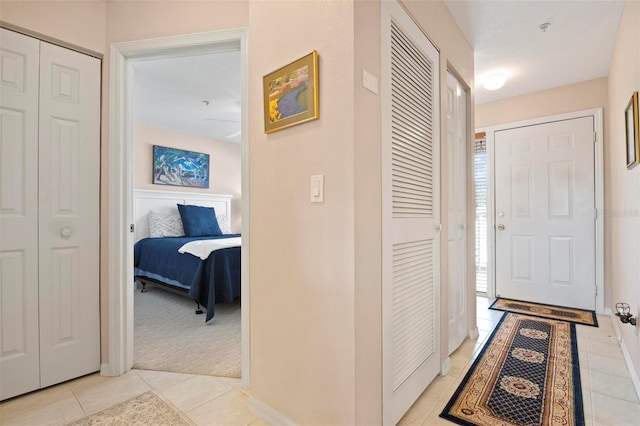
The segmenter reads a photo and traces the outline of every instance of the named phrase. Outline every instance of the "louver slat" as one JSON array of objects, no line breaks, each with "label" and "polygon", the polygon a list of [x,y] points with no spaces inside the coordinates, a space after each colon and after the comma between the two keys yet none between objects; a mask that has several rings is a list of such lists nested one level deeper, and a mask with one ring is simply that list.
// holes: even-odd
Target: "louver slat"
[{"label": "louver slat", "polygon": [[433,217],[433,75],[433,64],[392,22],[391,59],[391,78],[392,96],[391,109],[392,139],[392,213],[394,218],[429,218]]},{"label": "louver slat", "polygon": [[[392,38],[401,41],[394,45],[392,43],[392,47],[397,47],[405,49],[405,52],[413,57],[419,64],[420,68],[426,68],[431,69],[433,63],[425,57],[422,52],[416,49],[412,42],[403,32],[399,30],[395,23],[392,23]],[[410,49],[408,48],[410,45]]]},{"label": "louver slat", "polygon": [[433,340],[434,284],[433,263],[434,259],[433,240],[416,241],[393,245],[393,317],[394,355],[393,359],[394,371],[393,388],[398,389],[411,375],[433,352],[434,344]]}]

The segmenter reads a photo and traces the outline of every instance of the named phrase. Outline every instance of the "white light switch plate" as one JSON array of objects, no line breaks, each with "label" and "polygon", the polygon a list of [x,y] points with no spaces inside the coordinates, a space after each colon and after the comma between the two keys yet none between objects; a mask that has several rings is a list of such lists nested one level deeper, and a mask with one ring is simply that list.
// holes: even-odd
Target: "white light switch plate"
[{"label": "white light switch plate", "polygon": [[375,94],[378,94],[378,79],[373,75],[365,70],[363,70],[362,73],[362,83],[363,87]]},{"label": "white light switch plate", "polygon": [[312,203],[322,203],[324,200],[324,175],[312,175],[311,178],[310,199]]}]

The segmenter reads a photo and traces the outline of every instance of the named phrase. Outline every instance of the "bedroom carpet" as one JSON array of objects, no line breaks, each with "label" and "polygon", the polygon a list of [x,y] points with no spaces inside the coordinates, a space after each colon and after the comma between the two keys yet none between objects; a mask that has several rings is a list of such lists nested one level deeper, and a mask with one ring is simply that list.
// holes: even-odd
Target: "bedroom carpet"
[{"label": "bedroom carpet", "polygon": [[218,304],[215,308],[215,316],[209,323],[205,323],[205,315],[195,315],[196,304],[190,298],[155,287],[147,286],[147,292],[143,293],[137,290],[134,297],[134,368],[139,369],[225,377],[239,378],[241,371],[241,343],[240,300],[230,304]]}]

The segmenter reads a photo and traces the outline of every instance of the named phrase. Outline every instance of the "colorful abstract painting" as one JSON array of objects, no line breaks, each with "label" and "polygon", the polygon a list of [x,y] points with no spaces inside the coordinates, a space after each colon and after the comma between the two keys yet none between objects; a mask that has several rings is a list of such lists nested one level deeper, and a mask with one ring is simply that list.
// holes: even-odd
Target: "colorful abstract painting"
[{"label": "colorful abstract painting", "polygon": [[200,153],[154,145],[153,150],[153,183],[157,184],[183,186],[205,188],[209,188],[209,154]]},{"label": "colorful abstract painting", "polygon": [[315,50],[311,53],[263,77],[263,87],[265,122],[265,133],[270,133],[305,122],[319,118],[318,83],[318,54]]},{"label": "colorful abstract painting", "polygon": [[269,92],[270,120],[273,122],[290,117],[308,110],[307,94],[308,82],[308,66],[304,66],[270,82],[269,83]]}]

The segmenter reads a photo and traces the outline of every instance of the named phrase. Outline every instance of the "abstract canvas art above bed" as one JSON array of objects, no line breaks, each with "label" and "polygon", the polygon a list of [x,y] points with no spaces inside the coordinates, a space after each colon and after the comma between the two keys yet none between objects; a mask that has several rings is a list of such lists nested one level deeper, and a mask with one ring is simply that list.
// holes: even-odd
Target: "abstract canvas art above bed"
[{"label": "abstract canvas art above bed", "polygon": [[205,188],[209,188],[209,154],[195,152],[154,145],[153,148],[153,183],[158,184],[182,186]]}]

